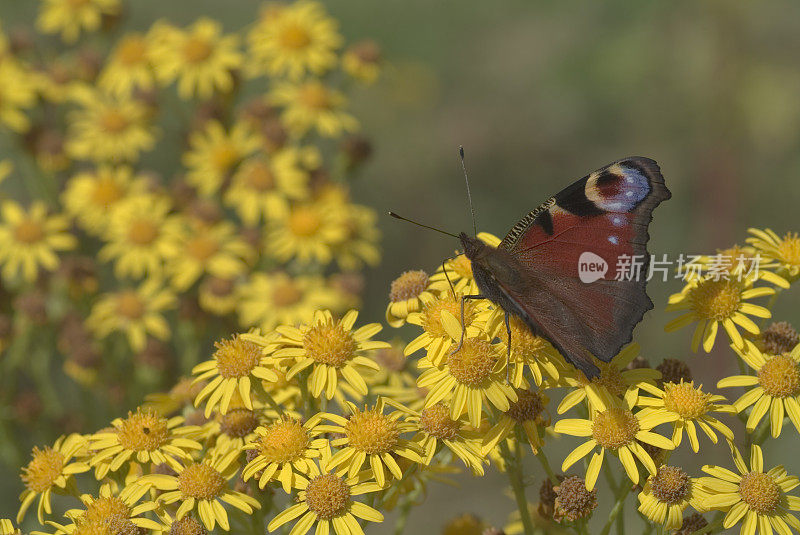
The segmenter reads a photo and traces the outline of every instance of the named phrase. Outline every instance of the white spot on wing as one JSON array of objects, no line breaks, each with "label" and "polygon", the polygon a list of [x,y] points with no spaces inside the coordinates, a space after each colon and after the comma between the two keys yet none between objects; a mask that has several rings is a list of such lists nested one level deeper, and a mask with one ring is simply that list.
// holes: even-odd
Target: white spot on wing
[{"label": "white spot on wing", "polygon": [[617,236],[613,236],[613,235],[608,237],[608,241],[614,245],[618,245],[619,244],[619,240]]}]

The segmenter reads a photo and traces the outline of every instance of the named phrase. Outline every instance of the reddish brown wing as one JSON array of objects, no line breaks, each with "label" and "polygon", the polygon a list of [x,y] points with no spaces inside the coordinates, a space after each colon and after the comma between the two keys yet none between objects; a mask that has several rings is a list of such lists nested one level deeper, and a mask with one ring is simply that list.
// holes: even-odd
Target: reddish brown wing
[{"label": "reddish brown wing", "polygon": [[[580,367],[595,368],[585,351],[609,362],[631,338],[634,327],[653,305],[646,293],[646,277],[649,260],[646,245],[649,238],[647,230],[654,207],[671,196],[655,161],[639,156],[615,162],[573,183],[516,224],[500,245],[522,264],[531,280],[529,287],[543,289],[538,291],[502,288],[526,313],[530,324]],[[579,260],[585,251],[601,257],[609,268],[606,274],[594,282],[584,284],[579,277]],[[641,261],[641,276],[633,280],[616,280],[618,260],[627,257]]]}]

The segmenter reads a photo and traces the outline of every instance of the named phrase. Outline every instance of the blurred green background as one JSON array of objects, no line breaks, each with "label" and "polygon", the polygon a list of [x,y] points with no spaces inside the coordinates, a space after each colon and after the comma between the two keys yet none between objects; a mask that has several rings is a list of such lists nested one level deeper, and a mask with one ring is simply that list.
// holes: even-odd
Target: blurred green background
[{"label": "blurred green background", "polygon": [[[357,91],[351,108],[375,146],[375,153],[353,186],[355,199],[384,213],[390,209],[450,231],[469,230],[470,220],[456,147],[465,146],[479,228],[502,236],[518,218],[576,178],[620,157],[637,154],[658,160],[674,197],[655,212],[650,251],[656,254],[702,253],[743,241],[748,226],[769,227],[780,233],[800,229],[796,210],[800,196],[800,2],[786,0],[762,2],[730,1],[545,1],[461,2],[336,0],[325,2],[349,41],[371,37],[382,46],[387,62],[386,74],[378,86]],[[458,246],[456,241],[382,216],[384,263],[368,273],[365,314],[376,321],[382,317],[390,281],[404,269],[433,269]],[[635,331],[644,353],[654,367],[665,357],[688,359],[697,379],[711,389],[719,378],[736,370],[735,361],[721,347],[709,356],[689,354],[689,329],[668,336],[661,327],[671,316],[662,310],[668,294],[680,289],[678,281],[655,282],[649,286],[656,308]],[[502,494],[506,479],[495,474],[482,479],[462,478],[466,486],[456,493],[445,487],[432,487],[428,501],[410,517],[409,532],[434,533],[451,515],[469,511],[502,526],[514,503]],[[260,2],[203,0],[185,1],[129,0],[125,27],[144,29],[161,16],[179,25],[206,15],[221,21],[229,31],[238,29],[252,21]],[[789,425],[779,441],[768,441],[764,450],[769,464],[785,464],[791,473],[800,471],[796,454],[800,439]],[[0,18],[7,29],[33,22],[37,1],[0,0]],[[730,465],[727,448],[701,439],[701,457],[683,453],[674,457],[697,475],[697,467],[712,460]],[[0,518],[15,515],[20,487],[16,473],[1,473]],[[775,316],[796,323],[799,299],[790,293],[780,299]],[[536,499],[542,471],[531,460],[529,498]],[[569,440],[552,441],[548,449],[561,452],[573,446]],[[599,518],[611,505],[607,492],[601,491]],[[390,533],[390,517],[375,533]],[[640,529],[629,507],[630,529]]]}]

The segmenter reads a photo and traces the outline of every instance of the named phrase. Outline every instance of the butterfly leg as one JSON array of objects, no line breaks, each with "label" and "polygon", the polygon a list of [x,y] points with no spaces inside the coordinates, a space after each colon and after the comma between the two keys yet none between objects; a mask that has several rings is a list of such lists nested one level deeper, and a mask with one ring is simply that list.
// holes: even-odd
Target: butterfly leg
[{"label": "butterfly leg", "polygon": [[507,332],[507,361],[506,366],[507,376],[507,384],[511,383],[510,382],[510,367],[511,345],[511,330],[509,320],[509,313],[505,311],[504,319]]},{"label": "butterfly leg", "polygon": [[460,340],[458,346],[450,354],[455,354],[460,350],[463,345],[465,334],[466,328],[464,320],[464,313],[465,301],[468,299],[485,299],[484,295],[478,294],[471,295],[463,295],[461,301],[460,305],[460,309],[461,327],[462,327]]}]

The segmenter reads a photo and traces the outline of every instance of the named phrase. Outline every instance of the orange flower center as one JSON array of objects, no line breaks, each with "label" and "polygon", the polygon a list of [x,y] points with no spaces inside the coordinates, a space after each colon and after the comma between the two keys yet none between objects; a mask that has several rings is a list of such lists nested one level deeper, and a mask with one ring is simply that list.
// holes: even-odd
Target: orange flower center
[{"label": "orange flower center", "polygon": [[136,245],[147,245],[153,242],[159,234],[159,230],[157,225],[151,221],[143,219],[139,219],[134,221],[133,221],[129,228],[128,237],[131,242]]},{"label": "orange flower center", "polygon": [[322,219],[317,211],[310,207],[302,206],[293,210],[289,217],[288,224],[289,229],[295,236],[308,237],[316,234],[322,225]]},{"label": "orange flower center", "polygon": [[422,270],[405,271],[396,279],[391,284],[389,297],[392,302],[398,302],[419,297],[427,287],[429,280],[428,274]]},{"label": "orange flower center", "polygon": [[65,462],[63,455],[59,452],[47,447],[42,450],[34,447],[32,455],[32,459],[27,466],[23,468],[23,472],[21,477],[27,488],[35,492],[40,493],[50,488],[60,476]]},{"label": "orange flower center", "polygon": [[141,318],[144,314],[146,310],[145,304],[135,290],[128,290],[120,293],[117,297],[117,312],[123,317],[129,320],[136,320]]},{"label": "orange flower center", "polygon": [[169,436],[167,420],[152,410],[143,412],[138,408],[136,413],[129,412],[128,416],[117,430],[117,434],[120,445],[126,450],[139,451],[153,451],[165,444]]},{"label": "orange flower center", "polygon": [[249,165],[245,176],[247,185],[251,188],[261,192],[269,191],[275,188],[275,178],[268,163],[263,161],[254,161]]},{"label": "orange flower center", "polygon": [[235,337],[215,343],[216,350],[213,356],[216,360],[217,369],[220,375],[225,378],[242,377],[248,375],[260,362],[262,354],[259,345],[236,336]]},{"label": "orange flower center", "polygon": [[146,42],[141,36],[131,36],[126,38],[121,42],[117,51],[117,57],[120,62],[121,63],[127,66],[132,66],[143,62],[146,56],[147,47]]},{"label": "orange flower center", "polygon": [[186,245],[186,249],[188,254],[200,262],[204,262],[206,261],[219,251],[219,243],[210,236],[201,234],[188,241]]},{"label": "orange flower center", "polygon": [[205,39],[195,36],[191,36],[185,41],[183,48],[183,53],[185,60],[189,63],[199,63],[208,59],[213,51],[211,44]]},{"label": "orange flower center", "polygon": [[357,344],[351,333],[338,322],[328,322],[312,326],[303,336],[303,347],[310,358],[319,363],[339,368],[347,364],[354,355],[357,348]]},{"label": "orange flower center", "polygon": [[239,153],[235,146],[229,143],[224,143],[214,148],[211,157],[211,165],[218,173],[225,173],[235,164],[239,157]]},{"label": "orange flower center", "polygon": [[92,191],[91,199],[94,204],[105,208],[119,200],[123,194],[123,190],[116,181],[108,177],[104,177],[97,180]]},{"label": "orange flower center", "polygon": [[129,119],[122,113],[115,109],[107,109],[100,118],[100,125],[102,130],[110,134],[118,134],[129,126]]},{"label": "orange flower center", "polygon": [[178,488],[185,497],[191,497],[197,499],[213,500],[222,494],[226,486],[226,481],[219,471],[207,464],[198,464],[192,463],[184,469],[178,477]]},{"label": "orange flower center", "polygon": [[615,407],[596,414],[592,423],[592,431],[593,437],[603,448],[612,449],[616,449],[631,443],[640,429],[639,423],[635,416],[629,411],[621,408]]},{"label": "orange flower center", "polygon": [[317,110],[324,110],[330,108],[332,104],[331,100],[331,96],[329,92],[322,84],[316,83],[309,83],[300,89],[298,97],[299,101],[303,103],[306,107]]},{"label": "orange flower center", "polygon": [[311,38],[307,30],[298,24],[287,24],[280,33],[279,39],[282,47],[293,50],[303,49],[311,43]]},{"label": "orange flower center", "polygon": [[675,505],[688,498],[691,487],[691,480],[687,473],[681,468],[672,466],[662,465],[658,470],[651,482],[651,487],[653,495],[658,501],[671,505]]},{"label": "orange flower center", "polygon": [[284,463],[293,462],[302,458],[311,441],[306,429],[296,419],[284,418],[266,428],[266,432],[258,441],[260,455],[266,458],[269,462]]},{"label": "orange flower center", "polygon": [[[471,387],[479,387],[489,379],[498,359],[490,344],[482,339],[474,338],[466,338],[458,352],[448,354],[447,363],[450,375],[454,377],[459,383]],[[453,348],[457,347],[454,342]]]},{"label": "orange flower center", "polygon": [[355,413],[351,416],[345,426],[345,433],[352,447],[367,454],[380,454],[389,453],[397,446],[400,434],[395,420],[373,409]]},{"label": "orange flower center", "polygon": [[752,472],[743,476],[739,486],[739,492],[744,502],[755,512],[762,515],[768,515],[774,513],[780,506],[783,496],[782,490],[772,477],[764,473]]},{"label": "orange flower center", "polygon": [[440,402],[422,411],[419,422],[422,430],[431,435],[439,439],[445,439],[452,440],[458,435],[459,427],[459,423],[450,418],[450,409],[445,404]]},{"label": "orange flower center", "polygon": [[741,299],[741,284],[734,278],[729,279],[711,280],[703,280],[690,294],[690,299],[695,312],[701,319],[721,321],[732,316],[739,306]]},{"label": "orange flower center", "polygon": [[24,219],[14,228],[14,237],[19,243],[30,244],[37,243],[43,239],[45,235],[43,226],[40,222],[30,219]]},{"label": "orange flower center", "polygon": [[310,511],[314,512],[320,520],[329,520],[344,515],[349,509],[351,501],[351,496],[349,487],[341,478],[333,474],[325,474],[316,477],[310,481],[306,489],[306,504]]},{"label": "orange flower center", "polygon": [[778,355],[768,359],[758,372],[758,377],[759,383],[767,394],[780,398],[794,397],[800,394],[800,369],[797,362],[787,355]]}]

